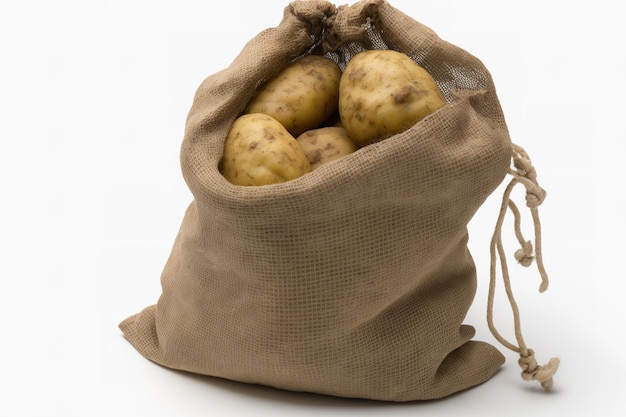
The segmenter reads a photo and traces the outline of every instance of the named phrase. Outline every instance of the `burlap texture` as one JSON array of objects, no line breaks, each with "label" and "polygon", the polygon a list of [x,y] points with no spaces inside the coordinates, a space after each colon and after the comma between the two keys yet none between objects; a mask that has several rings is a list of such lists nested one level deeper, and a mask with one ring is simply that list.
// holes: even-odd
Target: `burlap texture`
[{"label": "burlap texture", "polygon": [[[189,113],[181,153],[182,172],[194,198],[187,211],[161,277],[162,293],[157,303],[122,321],[120,329],[144,357],[170,368],[292,390],[380,400],[401,401],[439,398],[487,381],[503,363],[504,357],[488,343],[473,341],[474,328],[462,324],[476,292],[475,266],[468,250],[467,224],[486,198],[503,181],[511,160],[511,143],[491,77],[483,64],[469,53],[438,38],[434,32],[383,1],[367,0],[338,8],[322,0],[290,2],[279,25],[254,36],[228,68],[206,78],[197,91]],[[364,148],[287,183],[256,187],[233,186],[224,179],[218,168],[225,138],[231,125],[261,83],[275,75],[291,60],[306,53],[324,53],[343,66],[358,50],[377,48],[394,49],[405,53],[432,73],[450,104],[403,133]]]}]

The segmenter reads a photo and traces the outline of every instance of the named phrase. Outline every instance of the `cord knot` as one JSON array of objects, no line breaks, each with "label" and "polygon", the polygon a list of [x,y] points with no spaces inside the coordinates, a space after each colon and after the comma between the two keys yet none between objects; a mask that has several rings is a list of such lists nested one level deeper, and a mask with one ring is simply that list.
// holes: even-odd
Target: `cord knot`
[{"label": "cord knot", "polygon": [[551,388],[553,384],[553,377],[558,369],[560,362],[559,358],[551,358],[547,364],[538,366],[533,349],[528,349],[526,354],[520,354],[519,364],[522,369],[522,378],[526,381],[530,381],[535,380],[541,383],[542,387],[545,389]]},{"label": "cord knot", "polygon": [[515,170],[511,170],[510,172],[517,181],[523,184],[526,190],[526,205],[530,208],[536,208],[542,204],[547,195],[546,191],[540,187],[537,181],[537,173],[530,158],[524,149],[518,145],[513,144],[513,149],[514,153],[513,158],[513,163]]},{"label": "cord knot", "polygon": [[535,169],[531,161],[527,156],[527,155],[520,152],[519,146],[516,150],[519,156],[514,159],[514,165],[520,175],[522,175],[532,181],[536,180],[537,174]]},{"label": "cord knot", "polygon": [[527,267],[531,265],[534,259],[533,252],[533,246],[531,241],[526,241],[521,248],[517,250],[514,254],[515,259],[519,262],[522,266]]},{"label": "cord knot", "polygon": [[544,189],[533,183],[528,184],[524,183],[526,187],[526,203],[527,207],[532,208],[536,208],[542,204],[545,199],[547,195],[546,191]]}]

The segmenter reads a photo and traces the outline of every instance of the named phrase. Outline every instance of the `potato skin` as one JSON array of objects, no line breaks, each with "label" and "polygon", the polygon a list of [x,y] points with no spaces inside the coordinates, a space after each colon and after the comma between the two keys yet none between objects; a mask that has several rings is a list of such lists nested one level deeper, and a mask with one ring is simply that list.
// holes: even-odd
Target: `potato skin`
[{"label": "potato skin", "polygon": [[348,63],[340,80],[339,110],[343,126],[354,141],[363,146],[399,133],[411,127],[420,120],[444,106],[446,102],[436,83],[429,73],[404,54],[393,50],[368,50],[356,54]]},{"label": "potato skin", "polygon": [[329,126],[310,130],[305,132],[296,138],[297,141],[304,152],[313,170],[326,163],[340,158],[349,154],[355,151],[359,148],[357,144],[351,140],[343,128],[334,126]]},{"label": "potato skin", "polygon": [[311,171],[311,167],[304,153],[293,136],[284,128],[280,122],[265,114],[254,113],[241,116],[235,120],[225,141],[223,156],[221,162],[221,172],[228,181],[235,185],[256,186],[280,183],[297,178]]},{"label": "potato skin", "polygon": [[318,55],[306,55],[289,64],[283,71],[260,87],[245,109],[243,113],[263,113],[269,115],[277,120],[295,137],[307,130],[317,127],[332,114],[336,111],[338,105],[339,85],[341,70],[337,64],[329,58]]}]

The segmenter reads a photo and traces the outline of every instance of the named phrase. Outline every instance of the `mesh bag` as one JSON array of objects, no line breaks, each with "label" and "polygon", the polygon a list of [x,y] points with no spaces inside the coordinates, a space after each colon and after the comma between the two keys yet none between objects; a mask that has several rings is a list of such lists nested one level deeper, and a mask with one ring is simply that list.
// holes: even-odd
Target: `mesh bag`
[{"label": "mesh bag", "polygon": [[[476,291],[476,270],[467,246],[467,225],[478,208],[505,178],[515,155],[491,77],[480,61],[465,51],[438,38],[434,32],[381,0],[367,0],[339,8],[323,0],[290,2],[279,25],[262,32],[248,42],[229,67],[206,78],[197,90],[188,116],[181,151],[182,172],[194,198],[186,212],[161,277],[162,293],[157,303],[126,319],[119,325],[126,337],[144,357],[169,368],[290,390],[378,400],[403,401],[440,398],[487,381],[504,362],[504,356],[491,344],[473,340],[474,328],[463,323]],[[234,186],[224,179],[218,168],[227,131],[260,85],[278,73],[291,61],[306,54],[324,54],[343,67],[355,53],[367,49],[395,49],[408,55],[432,74],[449,104],[403,133],[363,148],[299,178],[281,184],[253,187]]]}]

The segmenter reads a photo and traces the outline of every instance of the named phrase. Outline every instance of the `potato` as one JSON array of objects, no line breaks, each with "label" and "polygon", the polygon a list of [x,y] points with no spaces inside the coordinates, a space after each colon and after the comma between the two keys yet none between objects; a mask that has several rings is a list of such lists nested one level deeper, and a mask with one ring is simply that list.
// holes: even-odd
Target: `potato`
[{"label": "potato", "polygon": [[280,183],[297,178],[311,171],[311,167],[304,153],[293,136],[286,130],[280,122],[265,114],[252,113],[238,117],[232,125],[225,141],[223,155],[221,162],[221,172],[228,181],[235,185],[256,186]]},{"label": "potato", "polygon": [[320,55],[306,55],[289,64],[283,71],[263,85],[259,89],[245,108],[244,113],[264,113],[276,119],[295,137],[307,130],[317,127],[329,117],[338,107],[339,82],[342,72],[336,63],[330,59]]},{"label": "potato", "polygon": [[393,50],[367,50],[354,55],[347,65],[340,80],[339,110],[343,126],[354,141],[363,146],[399,133],[411,127],[420,120],[444,106],[446,102],[436,83],[429,73],[404,54]]},{"label": "potato", "polygon": [[310,130],[305,132],[296,138],[298,143],[304,152],[313,170],[326,163],[333,160],[338,159],[355,151],[358,149],[357,144],[349,138],[344,128],[331,126]]}]

